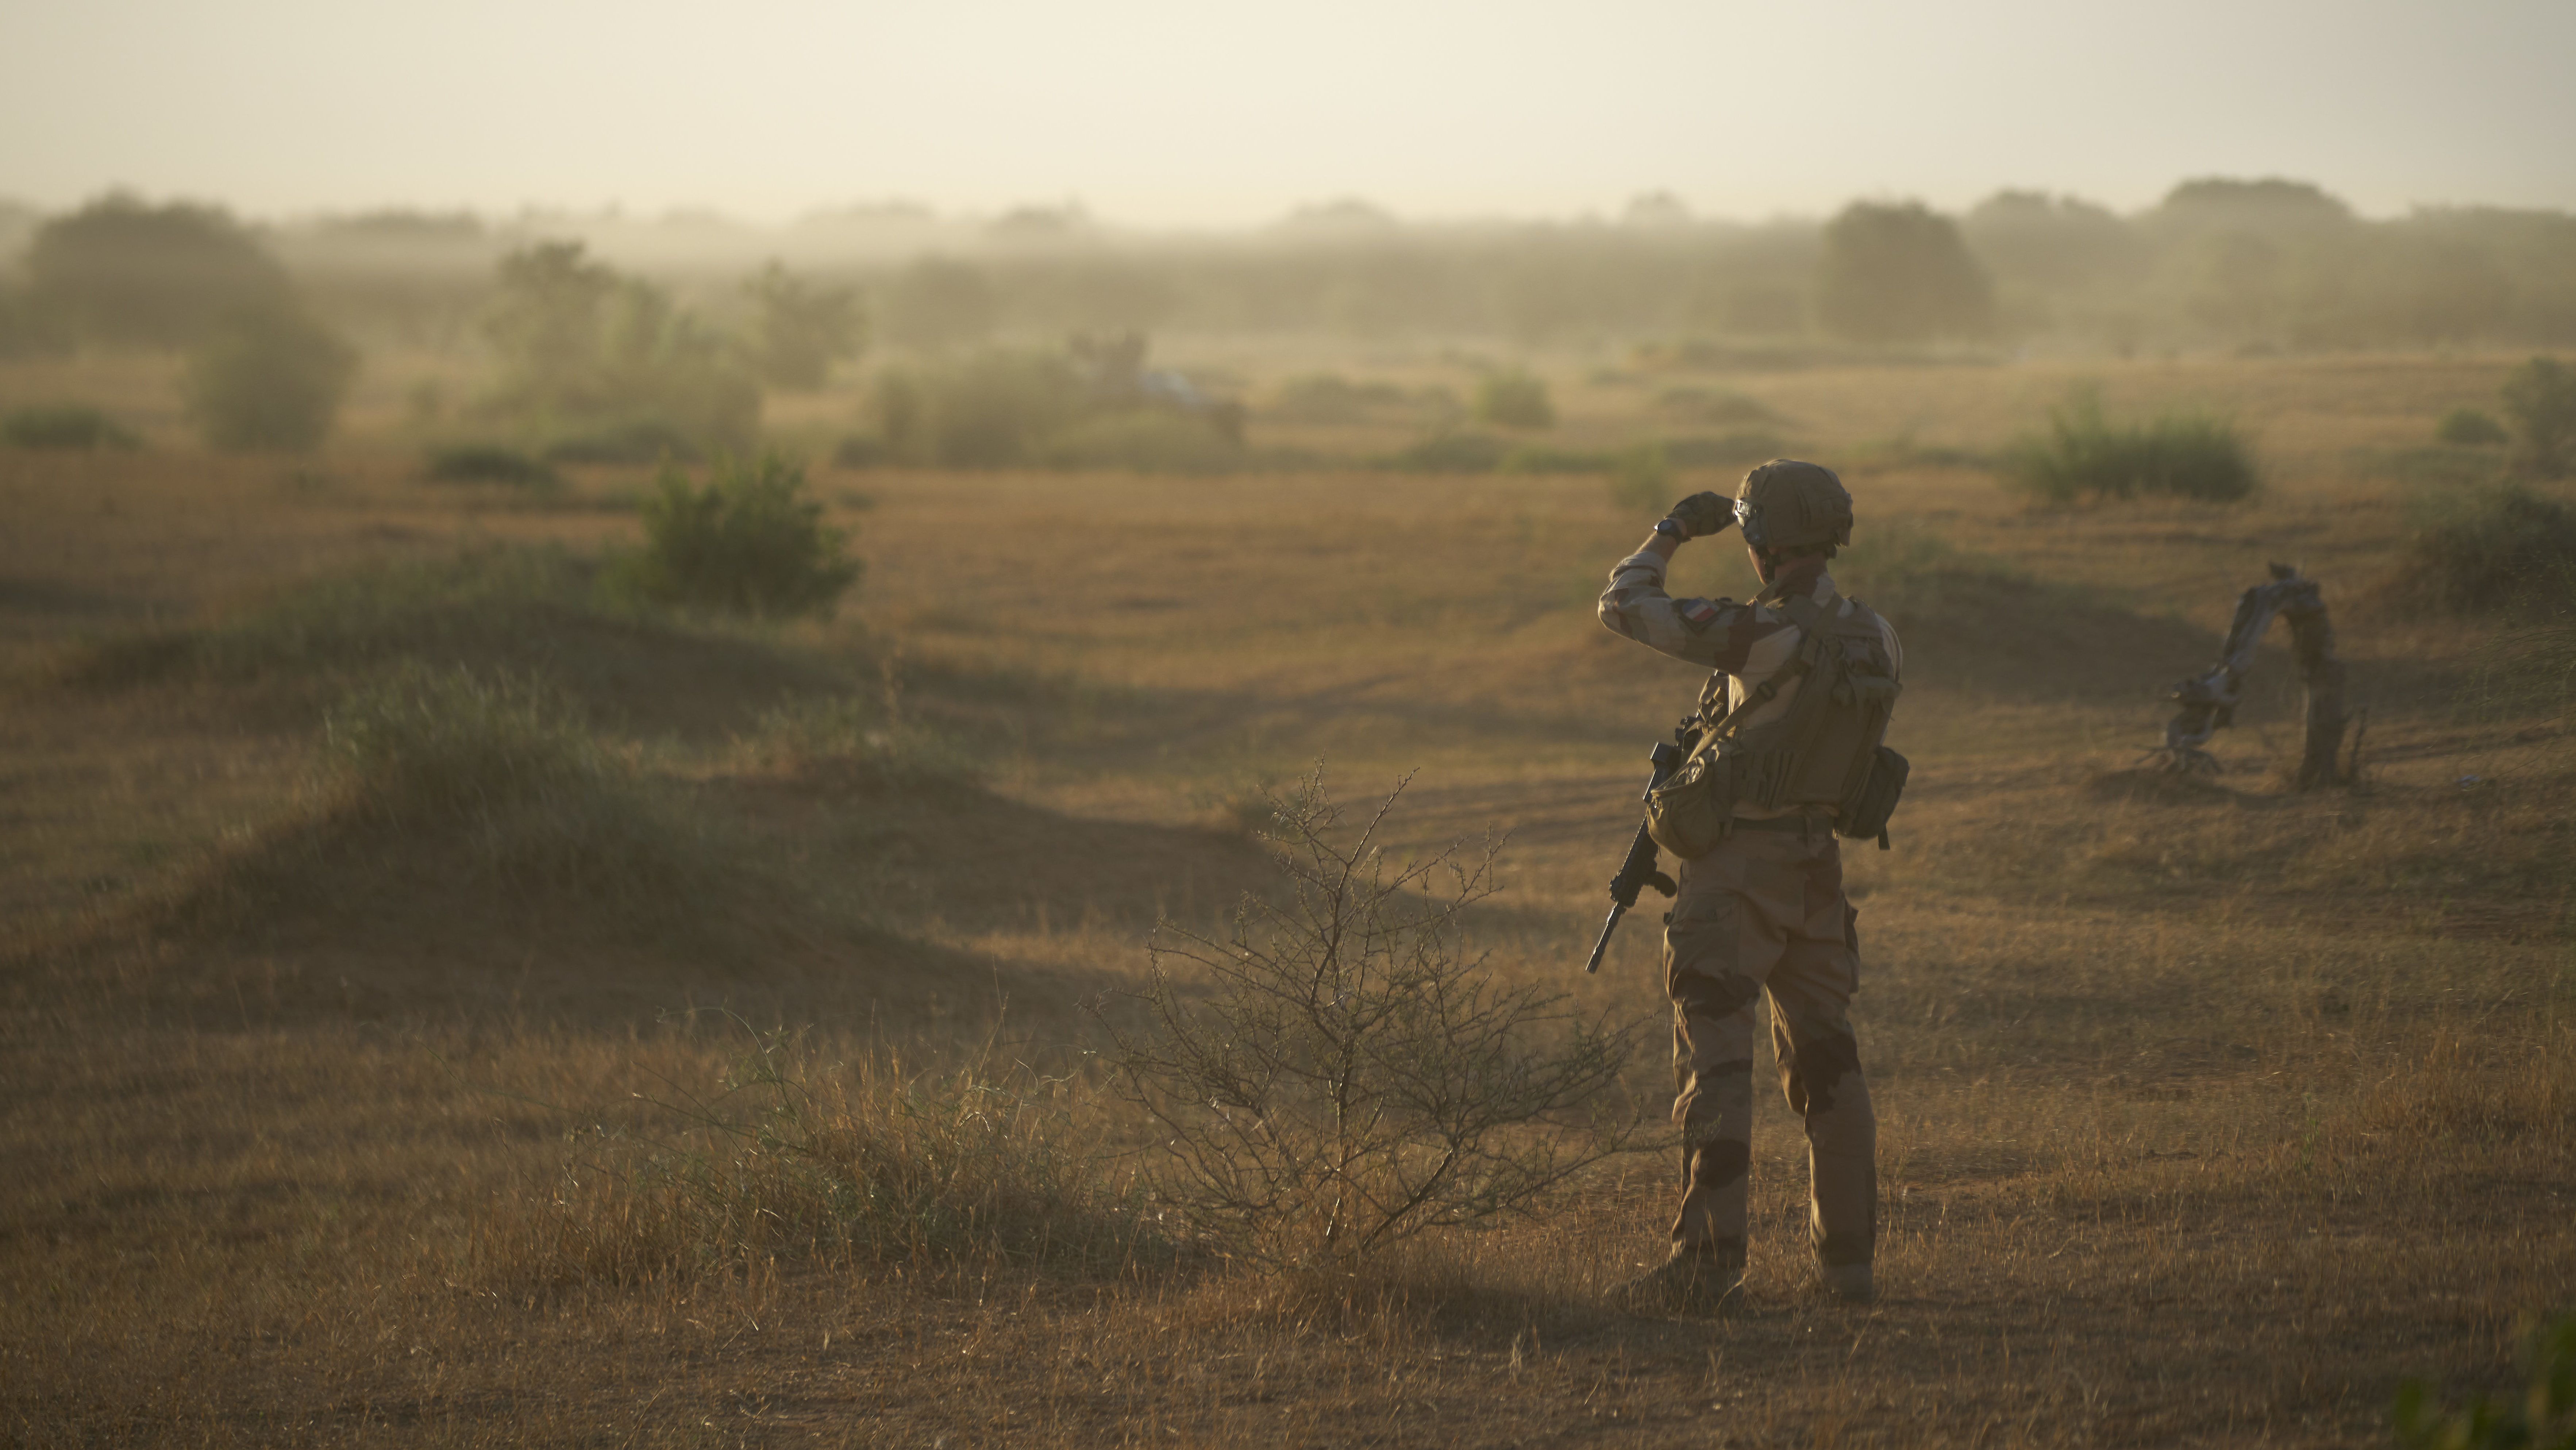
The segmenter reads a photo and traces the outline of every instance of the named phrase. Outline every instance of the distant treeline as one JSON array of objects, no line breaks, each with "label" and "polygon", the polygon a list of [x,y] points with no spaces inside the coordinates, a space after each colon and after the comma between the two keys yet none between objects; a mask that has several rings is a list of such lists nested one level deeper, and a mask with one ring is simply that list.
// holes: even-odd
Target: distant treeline
[{"label": "distant treeline", "polygon": [[[1742,225],[1698,220],[1670,202],[1643,202],[1620,221],[1478,226],[1410,226],[1361,206],[1331,207],[1276,228],[1225,236],[1173,237],[1111,232],[1072,212],[1025,212],[977,229],[898,211],[761,232],[700,218],[648,224],[568,218],[494,225],[466,215],[389,214],[296,225],[255,234],[318,313],[365,340],[447,348],[477,341],[502,257],[543,237],[576,237],[718,320],[743,307],[742,272],[772,252],[821,285],[856,289],[878,342],[922,351],[1084,331],[1328,333],[1355,337],[1482,336],[1531,345],[1610,339],[1836,342],[1867,347],[2057,343],[2116,352],[2171,348],[2319,349],[2576,343],[2576,216],[2558,212],[2449,207],[2371,221],[2307,182],[2206,179],[2181,183],[2154,208],[2128,216],[2070,197],[2005,191],[1954,217],[1911,203],[1857,202],[1827,221]],[[0,348],[136,339],[131,307],[99,293],[98,271],[47,253],[69,219],[19,216],[16,256],[0,285]],[[66,299],[65,274],[89,290]]]}]

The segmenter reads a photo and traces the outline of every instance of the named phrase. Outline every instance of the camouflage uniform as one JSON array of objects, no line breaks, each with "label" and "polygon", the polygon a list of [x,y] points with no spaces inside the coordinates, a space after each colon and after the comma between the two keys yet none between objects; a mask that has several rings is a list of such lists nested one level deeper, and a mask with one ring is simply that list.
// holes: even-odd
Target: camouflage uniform
[{"label": "camouflage uniform", "polygon": [[[1678,1095],[1673,1114],[1684,1130],[1683,1196],[1672,1231],[1674,1254],[1742,1263],[1746,1231],[1755,1002],[1768,994],[1775,1053],[1788,1103],[1802,1116],[1810,1147],[1810,1233],[1817,1260],[1826,1267],[1869,1263],[1876,1232],[1875,1122],[1847,1011],[1859,975],[1856,913],[1846,900],[1830,806],[1767,811],[1741,805],[1736,830],[1711,854],[1679,864],[1679,895],[1667,919],[1663,965],[1674,1010]],[[1703,713],[1714,717],[1780,671],[1795,655],[1801,631],[1772,601],[1800,592],[1840,614],[1850,613],[1818,557],[1788,559],[1754,602],[1671,598],[1664,589],[1665,561],[1642,551],[1618,564],[1598,608],[1605,626],[1659,651],[1716,670],[1703,697]],[[1758,724],[1787,710],[1799,683],[1793,677],[1746,722]],[[1901,666],[1901,648],[1882,620],[1889,657]]]}]

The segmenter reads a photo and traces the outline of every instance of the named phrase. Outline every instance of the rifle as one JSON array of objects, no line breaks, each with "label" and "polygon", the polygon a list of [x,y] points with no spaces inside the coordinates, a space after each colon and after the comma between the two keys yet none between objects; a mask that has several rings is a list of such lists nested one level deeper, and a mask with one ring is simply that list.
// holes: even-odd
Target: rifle
[{"label": "rifle", "polygon": [[[1618,871],[1608,885],[1613,904],[1584,968],[1588,975],[1596,973],[1610,941],[1625,913],[1634,908],[1644,887],[1650,884],[1667,899],[1677,894],[1676,882],[1658,868],[1658,848],[1645,824],[1641,824]],[[1698,716],[1687,717],[1675,731],[1673,740],[1656,744],[1650,754],[1653,769],[1642,798],[1647,799],[1686,761],[1699,733]]]}]

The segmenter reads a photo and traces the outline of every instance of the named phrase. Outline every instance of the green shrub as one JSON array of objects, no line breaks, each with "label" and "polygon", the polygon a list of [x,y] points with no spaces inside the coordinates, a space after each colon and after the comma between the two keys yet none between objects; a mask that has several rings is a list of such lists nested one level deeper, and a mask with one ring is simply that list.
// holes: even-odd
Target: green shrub
[{"label": "green shrub", "polygon": [[1472,406],[1476,419],[1495,426],[1522,429],[1544,429],[1554,426],[1556,415],[1545,380],[1523,369],[1507,368],[1487,373],[1479,382]]},{"label": "green shrub", "polygon": [[830,613],[842,595],[858,581],[863,565],[844,555],[845,533],[822,524],[822,506],[804,496],[804,470],[772,454],[751,462],[723,461],[705,487],[696,489],[676,466],[666,466],[642,506],[645,548],[619,561],[612,587],[645,602],[731,612],[766,618]]},{"label": "green shrub", "polygon": [[2576,592],[2576,511],[2515,485],[2509,484],[2467,494],[2420,494],[2417,517],[2407,543],[2407,571],[2392,587],[2399,597],[2453,612],[2470,613],[2510,609],[2548,598],[2563,599]]},{"label": "green shrub", "polygon": [[2576,371],[2553,358],[2535,357],[2516,370],[2501,388],[2501,402],[2516,432],[2515,462],[2521,469],[2544,478],[2560,478],[2576,471]]},{"label": "green shrub", "polygon": [[2566,1316],[2526,1334],[2520,1353],[2524,1384],[2519,1393],[2505,1397],[2477,1396],[2457,1411],[2446,1411],[2435,1403],[2428,1385],[2412,1379],[2403,1384],[2396,1397],[2392,1417],[2398,1443],[2408,1450],[2576,1450],[2576,1316]]},{"label": "green shrub", "polygon": [[1056,432],[1042,446],[1043,461],[1058,467],[1125,468],[1146,472],[1215,473],[1238,467],[1246,458],[1242,445],[1205,416],[1155,408],[1140,408],[1088,417]]},{"label": "green shrub", "polygon": [[138,447],[139,439],[96,407],[79,403],[17,408],[0,419],[0,442],[12,447],[36,449],[89,450]]},{"label": "green shrub", "polygon": [[433,447],[426,452],[423,476],[434,482],[498,484],[542,493],[559,488],[562,480],[553,467],[544,461],[503,445],[478,443],[461,443]]},{"label": "green shrub", "polygon": [[2439,443],[2456,446],[2487,446],[2510,442],[2510,436],[2501,424],[2484,412],[2469,408],[2458,408],[2446,415],[2436,429],[2436,439]]},{"label": "green shrub", "polygon": [[354,348],[301,312],[282,308],[263,308],[235,314],[221,323],[191,357],[186,382],[189,412],[210,445],[236,451],[310,449],[328,434],[359,361]]},{"label": "green shrub", "polygon": [[2218,503],[2245,499],[2259,490],[2259,479],[2249,447],[2232,421],[2201,414],[2169,414],[2135,425],[2116,425],[2105,418],[2098,393],[2086,388],[2050,411],[2048,434],[2019,440],[2004,458],[2006,486],[2040,500],[2063,504],[2085,496],[2121,500],[2164,495]]}]

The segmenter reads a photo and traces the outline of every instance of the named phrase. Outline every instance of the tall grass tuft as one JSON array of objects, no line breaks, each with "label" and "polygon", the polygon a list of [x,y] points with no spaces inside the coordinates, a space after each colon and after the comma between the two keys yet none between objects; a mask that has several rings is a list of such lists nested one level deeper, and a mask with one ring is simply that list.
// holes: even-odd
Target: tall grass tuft
[{"label": "tall grass tuft", "polygon": [[2004,482],[2008,488],[2047,503],[2070,503],[2087,496],[2102,500],[2126,500],[2146,496],[2167,496],[2213,502],[2245,500],[2259,490],[2260,478],[2248,444],[2232,421],[2205,414],[2177,413],[2134,424],[2115,424],[2106,417],[2097,390],[2081,389],[2050,411],[2047,433],[2020,439],[2005,456]]},{"label": "tall grass tuft", "polygon": [[541,679],[482,675],[468,669],[407,662],[347,694],[326,716],[324,740],[337,771],[340,801],[332,813],[343,830],[460,844],[466,873],[520,899],[577,899],[660,914],[674,902],[705,902],[704,889],[722,867],[694,828],[646,794],[627,762],[600,747],[573,700]]},{"label": "tall grass tuft", "polygon": [[108,637],[73,646],[56,663],[65,683],[112,689],[190,673],[232,681],[347,677],[395,660],[477,657],[536,667],[578,668],[583,660],[561,658],[548,627],[591,614],[592,569],[558,548],[493,547],[470,550],[449,559],[383,565],[310,580],[207,628],[158,630]]},{"label": "tall grass tuft", "polygon": [[996,1074],[974,1062],[944,1071],[907,1073],[897,1060],[875,1056],[844,1064],[811,1061],[786,1034],[760,1033],[700,1091],[670,1078],[640,1097],[646,1120],[589,1129],[559,1180],[486,1226],[475,1247],[481,1277],[515,1289],[642,1283],[740,1271],[785,1258],[850,1269],[1005,1263],[1078,1272],[1108,1270],[1167,1254],[1135,1192],[1104,1169],[1098,1118],[1084,1112],[1078,1083],[1020,1066]]},{"label": "tall grass tuft", "polygon": [[904,715],[891,692],[875,700],[856,694],[793,700],[763,712],[748,735],[736,738],[732,754],[739,763],[816,784],[849,787],[934,785],[970,781],[980,773],[983,761],[956,735]]}]

